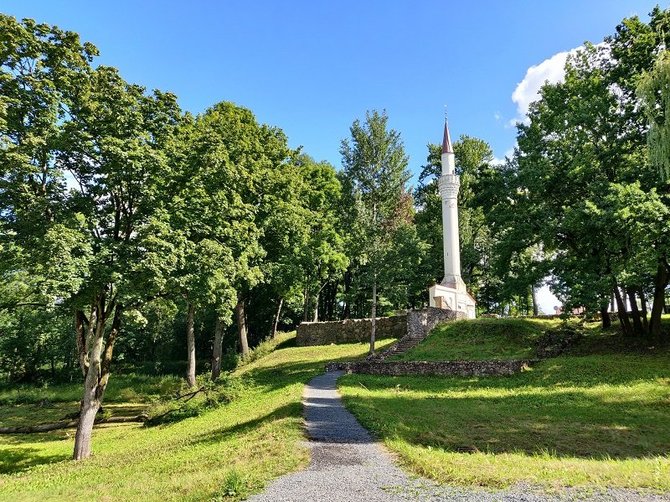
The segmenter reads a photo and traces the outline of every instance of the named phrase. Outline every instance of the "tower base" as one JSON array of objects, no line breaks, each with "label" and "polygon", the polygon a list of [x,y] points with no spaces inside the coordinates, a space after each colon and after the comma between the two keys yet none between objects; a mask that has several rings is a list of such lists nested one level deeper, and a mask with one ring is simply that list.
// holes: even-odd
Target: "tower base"
[{"label": "tower base", "polygon": [[473,319],[477,316],[475,308],[476,304],[474,299],[467,291],[466,285],[460,276],[455,277],[445,278],[441,284],[436,284],[429,288],[429,306],[464,313],[466,318]]}]

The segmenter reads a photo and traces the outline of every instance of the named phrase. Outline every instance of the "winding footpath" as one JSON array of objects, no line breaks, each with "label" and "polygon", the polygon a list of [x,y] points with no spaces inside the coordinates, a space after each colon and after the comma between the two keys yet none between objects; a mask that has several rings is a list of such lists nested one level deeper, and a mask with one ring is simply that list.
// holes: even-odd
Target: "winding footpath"
[{"label": "winding footpath", "polygon": [[[436,501],[509,501],[584,500],[584,496],[570,490],[553,498],[518,487],[513,490],[492,492],[469,490],[440,486],[426,479],[411,477],[395,465],[391,456],[369,433],[344,406],[337,390],[336,381],[344,372],[336,371],[313,378],[304,388],[304,413],[311,457],[311,463],[306,470],[282,476],[270,484],[265,492],[248,499],[255,502],[358,501],[375,502],[380,501],[389,502],[413,500]],[[627,502],[634,500],[657,501],[670,500],[663,496],[644,495],[626,490],[608,490],[588,498],[589,500]]]}]

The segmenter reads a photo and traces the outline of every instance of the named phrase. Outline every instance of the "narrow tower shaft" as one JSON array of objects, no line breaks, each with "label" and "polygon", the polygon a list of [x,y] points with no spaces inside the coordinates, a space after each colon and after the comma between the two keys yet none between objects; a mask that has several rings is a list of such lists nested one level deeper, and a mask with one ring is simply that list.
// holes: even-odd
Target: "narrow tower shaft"
[{"label": "narrow tower shaft", "polygon": [[435,284],[429,288],[429,303],[430,307],[450,310],[456,312],[458,318],[476,318],[476,303],[473,297],[468,293],[467,288],[461,276],[459,237],[458,206],[457,202],[460,183],[459,177],[455,172],[455,159],[447,122],[445,121],[441,160],[441,175],[438,180],[439,190],[442,202],[443,240],[444,266],[444,278],[440,284]]},{"label": "narrow tower shaft", "polygon": [[455,174],[455,159],[447,123],[445,120],[441,160],[442,174],[438,181],[439,190],[442,201],[444,270],[444,278],[441,284],[456,287],[461,279],[459,231],[458,216],[458,206],[457,201],[460,183],[459,176]]}]

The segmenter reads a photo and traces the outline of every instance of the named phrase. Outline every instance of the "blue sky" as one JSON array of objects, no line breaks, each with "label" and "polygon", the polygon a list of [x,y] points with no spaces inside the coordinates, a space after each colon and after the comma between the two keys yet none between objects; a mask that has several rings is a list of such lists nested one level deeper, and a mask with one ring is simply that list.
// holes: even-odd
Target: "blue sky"
[{"label": "blue sky", "polygon": [[[252,109],[260,121],[281,127],[288,135],[290,143],[316,158],[340,165],[339,146],[353,120],[364,116],[367,109],[387,109],[392,127],[400,131],[410,158],[410,169],[416,176],[425,160],[427,142],[440,143],[444,108],[447,104],[452,138],[467,134],[489,141],[497,158],[502,158],[515,144],[514,120],[519,119],[544,79],[559,80],[566,53],[586,41],[599,42],[625,17],[637,14],[644,19],[657,2],[638,0],[556,0],[404,1],[391,0],[323,1],[107,0],[0,0],[0,11],[20,18],[28,17],[77,32],[100,49],[100,63],[117,67],[128,81],[176,93],[183,108],[196,113],[224,99]],[[546,312],[557,303],[545,287],[540,299]]]},{"label": "blue sky", "polygon": [[[539,64],[556,54],[575,48],[587,40],[599,42],[626,16],[637,14],[645,17],[656,2],[628,0],[518,0],[466,2],[444,1],[203,1],[155,1],[1,0],[0,11],[19,17],[29,17],[78,32],[101,49],[99,62],[118,67],[128,81],[177,93],[183,108],[196,113],[221,100],[229,100],[252,109],[260,120],[283,128],[294,146],[302,145],[308,154],[340,166],[339,144],[353,120],[372,108],[387,109],[392,127],[400,131],[410,158],[410,169],[416,174],[425,160],[427,142],[440,142],[444,108],[447,104],[453,138],[465,133],[489,141],[497,157],[502,157],[514,145],[515,131],[509,123],[519,116],[512,95],[530,67]],[[546,68],[549,73],[560,71],[561,59]],[[533,78],[539,84],[545,72],[539,71]],[[526,93],[532,95],[536,86],[530,85]]]}]

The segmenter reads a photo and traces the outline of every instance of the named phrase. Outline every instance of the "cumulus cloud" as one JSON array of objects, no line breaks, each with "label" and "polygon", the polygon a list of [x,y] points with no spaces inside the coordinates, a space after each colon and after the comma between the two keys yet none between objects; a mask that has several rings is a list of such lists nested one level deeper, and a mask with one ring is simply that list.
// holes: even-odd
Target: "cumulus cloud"
[{"label": "cumulus cloud", "polygon": [[511,148],[506,151],[505,151],[503,156],[502,158],[496,157],[493,158],[492,163],[495,165],[506,164],[506,159],[508,158],[512,158],[514,154],[514,148]]},{"label": "cumulus cloud", "polygon": [[527,121],[527,115],[530,104],[538,99],[540,89],[545,82],[554,83],[562,82],[564,78],[564,68],[568,56],[583,48],[581,46],[569,51],[560,52],[556,54],[536,65],[531,66],[527,71],[522,81],[518,83],[512,95],[512,101],[517,105],[517,117],[510,121],[510,125],[515,125],[518,121]]}]

